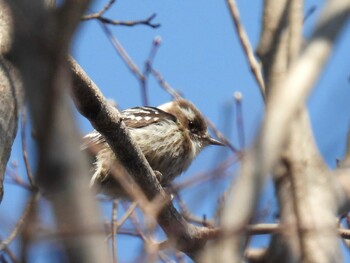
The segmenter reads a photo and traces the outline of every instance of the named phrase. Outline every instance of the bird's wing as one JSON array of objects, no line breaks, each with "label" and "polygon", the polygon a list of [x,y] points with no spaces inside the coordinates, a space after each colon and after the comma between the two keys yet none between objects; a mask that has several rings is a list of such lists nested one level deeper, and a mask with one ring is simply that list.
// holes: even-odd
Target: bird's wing
[{"label": "bird's wing", "polygon": [[[175,116],[160,109],[153,107],[143,106],[145,107],[136,107],[127,109],[121,112],[121,117],[125,124],[129,128],[135,128],[133,129],[141,128],[164,119],[176,122],[177,120]],[[88,134],[83,137],[83,142],[81,146],[81,150],[84,150],[88,148],[93,145],[105,143],[105,138],[98,132],[95,130]]]},{"label": "bird's wing", "polygon": [[176,122],[177,120],[175,116],[162,110],[155,107],[151,107],[146,106],[142,107],[138,107],[127,109],[121,112],[121,116],[123,120],[127,127],[132,128],[141,128],[161,120],[167,120],[171,121]]}]

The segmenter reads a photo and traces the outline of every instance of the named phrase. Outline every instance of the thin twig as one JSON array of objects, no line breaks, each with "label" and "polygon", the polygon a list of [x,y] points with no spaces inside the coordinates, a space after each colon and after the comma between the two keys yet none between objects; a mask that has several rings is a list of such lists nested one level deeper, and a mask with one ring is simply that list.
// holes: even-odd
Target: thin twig
[{"label": "thin twig", "polygon": [[[18,263],[19,261],[16,257],[12,250],[7,246],[5,246],[5,248],[3,250],[9,257],[13,263]],[[0,259],[0,262],[2,262],[6,263],[8,261],[3,260],[5,261],[1,261]]]},{"label": "thin twig", "polygon": [[[134,209],[130,214],[129,219],[130,217],[131,222],[134,226],[134,228],[137,234],[140,235],[140,236],[145,243],[148,239],[144,233],[143,233],[141,225],[139,220],[136,214]],[[126,208],[125,204],[124,206],[124,210]]]},{"label": "thin twig", "polygon": [[205,216],[201,217],[203,218],[196,217],[198,216],[193,215],[187,207],[185,203],[182,199],[178,191],[174,191],[174,194],[177,200],[182,214],[186,220],[196,223],[200,224],[207,227],[214,227],[214,222],[211,220],[207,220]]},{"label": "thin twig", "polygon": [[169,85],[158,71],[153,68],[151,70],[152,75],[156,78],[160,86],[161,87],[175,99],[178,99],[183,97],[174,89]]},{"label": "thin twig", "polygon": [[133,213],[137,206],[137,203],[135,202],[133,202],[129,207],[127,211],[124,214],[121,219],[117,222],[119,228],[120,227],[124,224],[124,223],[130,216]]},{"label": "thin twig", "polygon": [[129,69],[132,73],[137,79],[140,83],[141,89],[141,97],[144,105],[148,105],[147,86],[147,81],[150,69],[157,50],[160,43],[159,39],[157,37],[154,41],[150,52],[149,57],[146,61],[144,71],[142,72],[133,61],[128,54],[116,37],[112,33],[109,29],[105,24],[101,22],[100,24],[109,39],[116,50]]},{"label": "thin twig", "polygon": [[86,15],[82,17],[82,20],[89,20],[98,18],[102,16],[106,11],[110,9],[115,2],[117,0],[110,0],[100,11],[92,14]]},{"label": "thin twig", "polygon": [[162,25],[158,23],[153,23],[152,21],[156,16],[156,14],[152,14],[152,15],[145,19],[128,21],[122,21],[114,20],[103,17],[99,17],[95,18],[97,19],[103,23],[108,24],[122,26],[126,26],[131,27],[139,25],[143,25],[148,26],[154,29],[158,28]]},{"label": "thin twig", "polygon": [[117,52],[126,64],[131,72],[139,79],[143,78],[143,76],[141,72],[137,66],[132,60],[124,48],[118,40],[112,33],[108,27],[103,23],[101,22],[100,24],[103,30],[104,31],[111,42],[113,46],[116,50]]},{"label": "thin twig", "polygon": [[313,6],[311,6],[306,12],[303,19],[303,23],[307,22],[305,21],[308,20],[311,15],[315,13],[314,12],[317,10],[317,6],[315,5]]},{"label": "thin twig", "polygon": [[134,226],[136,231],[140,236],[145,243],[145,249],[147,253],[147,258],[146,262],[154,262],[156,261],[159,250],[158,244],[155,243],[152,238],[150,229],[145,233],[142,229],[141,223],[135,212],[136,211],[133,211],[130,216],[131,221]]},{"label": "thin twig", "polygon": [[236,106],[236,114],[237,128],[237,132],[239,139],[239,145],[241,150],[243,150],[245,147],[245,136],[244,125],[242,107],[242,94],[239,92],[235,92],[234,94],[234,98]]},{"label": "thin twig", "polygon": [[17,223],[15,227],[9,236],[4,240],[0,243],[0,251],[4,249],[6,247],[16,238],[18,234],[21,230],[25,222],[26,223],[27,222],[27,218],[30,213],[31,210],[35,204],[38,199],[40,195],[39,193],[34,193],[36,194],[33,194],[29,201],[26,205],[22,214]]},{"label": "thin twig", "polygon": [[18,186],[22,187],[27,190],[29,191],[33,191],[33,189],[31,185],[30,185],[26,182],[16,173],[8,169],[7,168],[6,173],[12,181],[8,182],[8,183],[12,183]]},{"label": "thin twig", "polygon": [[237,33],[242,47],[245,53],[248,62],[252,73],[256,80],[260,90],[263,99],[265,100],[265,85],[261,70],[260,64],[258,63],[256,59],[251,45],[249,39],[243,26],[241,22],[240,21],[238,9],[235,0],[227,0],[227,2],[235,27]]},{"label": "thin twig", "polygon": [[[158,71],[153,68],[152,67],[151,72],[153,75],[157,80],[160,86],[161,87],[167,92],[175,99],[177,99],[182,98],[181,94],[174,89],[167,83],[163,77]],[[233,151],[231,152],[237,153],[238,151],[236,147],[234,147],[232,143],[223,135],[209,119],[205,118],[206,122],[208,126],[214,133],[218,138],[220,140],[227,146]]]},{"label": "thin twig", "polygon": [[339,160],[339,164],[338,166],[342,168],[347,167],[349,167],[350,165],[350,126],[348,129],[347,137],[347,141],[346,146],[344,159],[340,161]]},{"label": "thin twig", "polygon": [[150,50],[149,55],[147,59],[144,64],[143,75],[143,76],[140,80],[141,90],[142,94],[143,102],[144,105],[148,105],[147,86],[148,79],[151,72],[152,65],[156,54],[160,45],[161,41],[161,37],[157,37],[153,40],[152,45],[152,46]]},{"label": "thin twig", "polygon": [[118,203],[118,200],[114,200],[113,202],[112,215],[112,225],[111,229],[112,229],[111,233],[112,237],[112,247],[113,263],[117,263],[117,249],[116,240],[117,236],[115,235],[116,231],[117,233],[118,225],[114,223],[117,222]]},{"label": "thin twig", "polygon": [[28,179],[31,186],[34,187],[34,179],[31,171],[29,162],[28,158],[28,154],[26,142],[26,112],[25,108],[22,112],[21,131],[22,150],[23,157],[27,174]]},{"label": "thin twig", "polygon": [[241,152],[225,137],[219,130],[209,119],[205,117],[206,122],[208,126],[215,135],[221,141],[234,153],[238,154]]},{"label": "thin twig", "polygon": [[108,234],[106,238],[106,239],[113,238],[113,237],[112,233],[114,233],[114,235],[118,232],[120,228],[130,216],[133,213],[137,206],[137,203],[135,202],[133,202],[129,207],[120,220],[116,222],[112,222],[112,227],[107,221],[106,223],[106,227],[111,227],[111,228],[115,227],[116,231],[111,233]]},{"label": "thin twig", "polygon": [[143,75],[147,78],[151,72],[152,66],[155,56],[157,53],[159,47],[161,43],[161,39],[158,35],[157,37],[155,37],[152,43],[152,45],[148,58],[145,63],[144,68]]},{"label": "thin twig", "polygon": [[153,23],[154,18],[155,19],[156,15],[155,13],[144,19],[127,21],[122,21],[110,19],[103,16],[103,15],[112,5],[112,4],[116,1],[112,0],[101,10],[98,12],[91,14],[83,16],[82,19],[84,21],[92,20],[94,19],[98,20],[103,23],[108,24],[120,26],[124,26],[131,27],[139,25],[144,25],[150,27],[154,29],[158,28],[162,25],[158,23]]},{"label": "thin twig", "polygon": [[[223,172],[227,169],[238,162],[243,156],[244,155],[238,155],[238,154],[230,157],[225,160],[212,169],[208,171],[199,173],[196,175],[192,176],[188,179],[181,182],[177,183],[172,186],[175,190],[183,189],[190,186],[201,183],[205,181],[206,181],[223,176],[227,175]],[[232,175],[231,173],[228,175]]]}]

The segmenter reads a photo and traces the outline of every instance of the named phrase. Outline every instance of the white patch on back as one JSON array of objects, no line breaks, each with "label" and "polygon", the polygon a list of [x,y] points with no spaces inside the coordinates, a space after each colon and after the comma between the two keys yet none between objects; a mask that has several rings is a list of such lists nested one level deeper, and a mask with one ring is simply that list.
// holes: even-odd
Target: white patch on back
[{"label": "white patch on back", "polygon": [[168,112],[168,110],[172,104],[174,102],[168,102],[164,104],[163,104],[157,107],[160,109],[166,112]]}]

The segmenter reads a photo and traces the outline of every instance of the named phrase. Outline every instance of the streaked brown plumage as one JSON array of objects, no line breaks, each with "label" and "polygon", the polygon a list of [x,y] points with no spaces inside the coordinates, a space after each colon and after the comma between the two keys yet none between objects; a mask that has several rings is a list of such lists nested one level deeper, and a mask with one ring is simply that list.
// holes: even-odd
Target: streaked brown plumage
[{"label": "streaked brown plumage", "polygon": [[[153,170],[160,172],[159,182],[163,185],[167,185],[177,176],[187,169],[193,160],[204,147],[208,145],[223,145],[222,143],[210,137],[208,133],[206,124],[202,115],[194,105],[188,101],[183,99],[178,99],[162,105],[157,108],[153,107],[138,107],[124,110],[121,113],[122,118],[129,130],[132,137],[141,149]],[[114,154],[102,136],[96,131],[84,136],[85,142],[83,149],[92,144],[97,144],[101,146],[101,149],[96,156],[95,169],[94,174],[91,180],[92,185],[100,185],[104,191],[117,196],[124,195],[116,192],[121,192],[120,186],[117,188],[110,175],[111,164],[117,160]]]}]

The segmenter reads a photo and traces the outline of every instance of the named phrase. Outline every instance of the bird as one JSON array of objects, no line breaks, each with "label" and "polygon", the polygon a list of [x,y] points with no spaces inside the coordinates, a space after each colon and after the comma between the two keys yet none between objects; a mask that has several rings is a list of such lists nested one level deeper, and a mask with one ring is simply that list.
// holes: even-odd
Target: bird
[{"label": "bird", "polygon": [[[144,106],[131,108],[121,111],[121,118],[128,129],[132,138],[140,148],[151,167],[155,171],[161,185],[165,187],[169,185],[174,179],[185,171],[196,157],[206,146],[213,145],[225,146],[223,142],[215,139],[209,135],[205,119],[201,112],[188,100],[178,98],[157,107]],[[90,183],[92,187],[96,186],[105,193],[117,197],[125,197],[126,195],[122,188],[116,181],[111,174],[112,163],[118,163],[118,159],[110,148],[104,137],[95,130],[82,138],[84,142],[81,148],[84,150],[92,146],[100,146],[94,157],[93,174]]]}]

